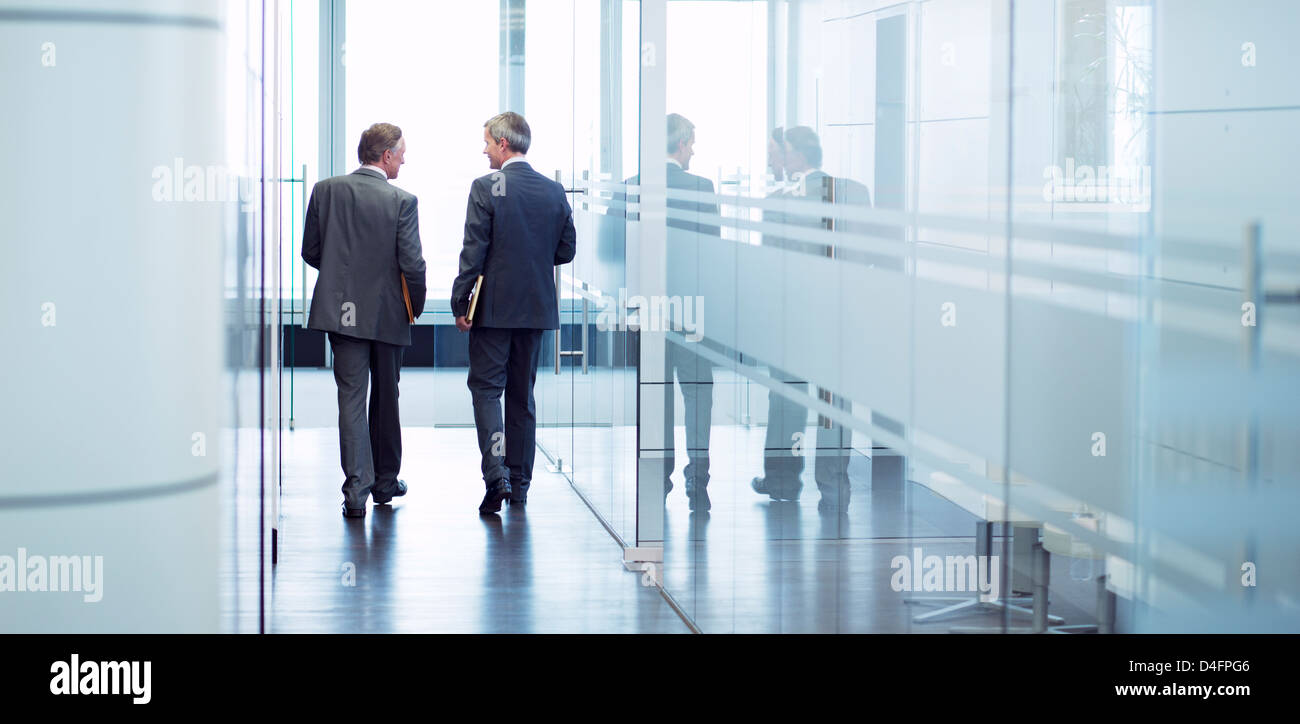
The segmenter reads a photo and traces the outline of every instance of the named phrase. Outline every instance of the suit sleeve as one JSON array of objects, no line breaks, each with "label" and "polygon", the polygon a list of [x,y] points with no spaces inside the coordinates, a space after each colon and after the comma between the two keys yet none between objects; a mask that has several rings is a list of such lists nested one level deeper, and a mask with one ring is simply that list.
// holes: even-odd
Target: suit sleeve
[{"label": "suit sleeve", "polygon": [[454,316],[466,316],[469,306],[469,298],[477,278],[482,273],[491,243],[493,226],[493,211],[487,185],[475,180],[471,187],[467,207],[463,246],[459,260],[459,273],[452,285],[451,306]]},{"label": "suit sleeve", "polygon": [[418,318],[423,311],[427,292],[426,279],[426,266],[422,254],[422,248],[419,233],[417,198],[412,195],[403,199],[399,213],[397,232],[397,249],[399,269],[407,284],[414,316]]},{"label": "suit sleeve", "polygon": [[[721,235],[719,226],[708,224],[701,224],[698,231],[702,234],[720,237]],[[700,212],[711,217],[717,217],[720,213],[718,204],[701,204]],[[713,194],[715,190],[712,181],[704,178],[700,190],[709,194]]]},{"label": "suit sleeve", "polygon": [[301,256],[306,263],[314,268],[319,269],[321,258],[321,239],[320,235],[317,190],[313,188],[306,212],[303,235]]},{"label": "suit sleeve", "polygon": [[568,202],[567,195],[563,195],[561,201],[563,208],[562,219],[559,240],[554,259],[554,265],[560,265],[570,263],[576,255],[576,233],[572,210]]}]

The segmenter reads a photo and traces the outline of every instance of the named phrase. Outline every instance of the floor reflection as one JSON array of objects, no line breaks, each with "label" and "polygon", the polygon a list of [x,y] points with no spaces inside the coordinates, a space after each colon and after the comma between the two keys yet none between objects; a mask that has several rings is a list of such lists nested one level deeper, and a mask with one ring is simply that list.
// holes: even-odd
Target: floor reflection
[{"label": "floor reflection", "polygon": [[[403,477],[411,492],[388,506],[370,507],[364,520],[343,520],[340,511],[337,433],[331,428],[301,429],[283,435],[284,481],[280,556],[271,585],[268,624],[270,632],[643,633],[683,633],[689,630],[656,590],[638,585],[638,577],[622,568],[620,549],[563,478],[542,472],[536,476],[526,510],[505,507],[500,514],[481,518],[476,509],[482,494],[473,429],[408,428],[404,434]],[[240,546],[257,545],[254,537],[241,537]]]},{"label": "floor reflection", "polygon": [[[710,445],[710,512],[692,512],[679,485],[665,497],[664,587],[704,633],[946,633],[956,625],[1001,625],[999,614],[974,611],[922,624],[912,618],[933,609],[930,604],[911,602],[927,593],[895,590],[891,585],[894,558],[922,547],[926,555],[965,557],[974,553],[975,517],[922,485],[904,481],[902,458],[877,451],[874,460],[856,449],[848,462],[848,506],[827,506],[817,487],[805,484],[797,500],[777,500],[754,491],[750,480],[762,471],[765,431],[762,426],[715,426]],[[1092,622],[1092,584],[1069,578],[1070,558],[1053,558],[1052,612],[1081,623]],[[815,464],[804,467],[803,477],[813,477]]]}]

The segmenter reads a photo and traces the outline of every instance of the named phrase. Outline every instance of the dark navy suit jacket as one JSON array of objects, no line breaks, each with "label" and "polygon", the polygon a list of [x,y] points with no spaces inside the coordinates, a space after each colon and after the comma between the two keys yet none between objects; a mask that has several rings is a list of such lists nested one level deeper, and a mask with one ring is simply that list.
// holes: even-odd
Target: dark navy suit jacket
[{"label": "dark navy suit jacket", "polygon": [[[694,297],[699,294],[701,276],[711,270],[703,269],[698,247],[704,237],[720,237],[719,208],[715,202],[690,199],[669,198],[666,202],[667,209],[665,262],[666,272],[666,292],[679,300],[687,296]],[[670,161],[666,163],[666,189],[691,191],[711,195],[716,191],[713,182],[707,178],[687,172],[674,162]],[[639,174],[627,179],[626,184],[639,186],[641,182]],[[680,317],[670,321],[673,329],[682,329]],[[624,201],[623,194],[615,194],[615,200]],[[678,313],[681,307],[673,307]]]},{"label": "dark navy suit jacket", "polygon": [[559,329],[559,317],[554,278],[554,266],[572,262],[576,252],[576,234],[570,205],[562,185],[535,171],[526,161],[514,161],[502,169],[474,180],[470,189],[459,272],[452,286],[451,307],[455,316],[465,316],[476,279],[481,273],[484,278],[473,321],[474,327],[546,329]]}]

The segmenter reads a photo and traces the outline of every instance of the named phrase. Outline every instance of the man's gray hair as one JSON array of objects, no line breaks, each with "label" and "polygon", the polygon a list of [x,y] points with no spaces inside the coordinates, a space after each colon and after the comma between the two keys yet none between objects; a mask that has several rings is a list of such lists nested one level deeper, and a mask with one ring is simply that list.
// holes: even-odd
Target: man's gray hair
[{"label": "man's gray hair", "polygon": [[690,121],[680,114],[672,113],[667,116],[667,153],[672,154],[677,152],[681,144],[690,140],[694,135],[694,126]]},{"label": "man's gray hair", "polygon": [[530,147],[531,139],[531,130],[523,115],[510,111],[499,114],[486,121],[484,125],[493,141],[498,141],[504,138],[508,143],[511,150],[525,155]]}]

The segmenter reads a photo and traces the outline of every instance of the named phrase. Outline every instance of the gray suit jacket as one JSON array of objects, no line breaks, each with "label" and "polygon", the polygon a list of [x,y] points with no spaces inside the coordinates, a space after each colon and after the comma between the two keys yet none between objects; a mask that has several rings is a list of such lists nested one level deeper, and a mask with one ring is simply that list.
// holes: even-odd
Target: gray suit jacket
[{"label": "gray suit jacket", "polygon": [[[825,204],[872,207],[871,191],[864,185],[848,178],[833,177],[819,169],[810,172],[803,179],[799,188],[782,190],[773,194],[768,198],[819,201]],[[823,229],[827,228],[828,218],[817,215],[808,215],[807,210],[793,211],[766,209],[762,214],[764,222],[785,224],[790,226]],[[902,270],[901,260],[898,255],[880,254],[842,246],[836,249],[836,257],[879,268]],[[854,220],[836,223],[837,232],[881,239],[901,239],[901,229]],[[815,255],[824,255],[831,248],[826,245],[783,236],[779,233],[764,233],[761,240],[762,245],[781,247]]]},{"label": "gray suit jacket", "polygon": [[426,269],[419,234],[416,196],[388,183],[382,172],[362,168],[350,174],[322,180],[315,185],[309,201],[304,229],[302,259],[320,272],[315,285],[308,323],[308,328],[403,346],[411,345],[411,333],[398,275],[407,281],[414,315],[419,316],[423,309],[426,293]]},{"label": "gray suit jacket", "polygon": [[484,278],[473,322],[474,327],[549,329],[560,328],[553,267],[571,262],[576,254],[576,233],[570,206],[563,186],[532,169],[528,162],[518,161],[472,182],[468,201],[463,246],[459,262],[459,273],[452,285],[451,307],[455,316],[466,316],[471,291],[480,273]]}]

